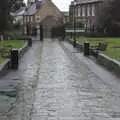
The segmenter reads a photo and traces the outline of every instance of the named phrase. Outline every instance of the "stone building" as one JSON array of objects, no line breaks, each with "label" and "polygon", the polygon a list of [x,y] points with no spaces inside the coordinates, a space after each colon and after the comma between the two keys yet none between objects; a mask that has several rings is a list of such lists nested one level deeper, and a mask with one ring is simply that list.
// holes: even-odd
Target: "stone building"
[{"label": "stone building", "polygon": [[31,35],[35,29],[39,29],[39,26],[42,25],[43,25],[45,33],[44,31],[45,34],[46,32],[46,36],[50,37],[50,32],[52,27],[59,25],[63,23],[63,15],[61,11],[55,6],[51,0],[28,0],[28,8],[27,8],[25,13],[24,14],[24,21],[25,29],[25,33],[28,33],[28,31]]},{"label": "stone building", "polygon": [[72,23],[74,22],[74,18],[75,18],[76,23],[80,23],[83,24],[84,28],[89,29],[87,30],[92,30],[94,31],[95,29],[96,17],[98,13],[99,7],[102,5],[103,1],[104,0],[76,0],[76,4],[74,4],[75,2],[75,0],[73,2],[72,0],[69,11],[70,22]]}]

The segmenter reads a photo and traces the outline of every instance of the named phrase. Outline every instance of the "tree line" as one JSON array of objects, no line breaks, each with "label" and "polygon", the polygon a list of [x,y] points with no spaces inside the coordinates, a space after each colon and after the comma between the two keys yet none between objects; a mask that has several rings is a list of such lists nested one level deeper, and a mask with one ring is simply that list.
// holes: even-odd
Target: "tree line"
[{"label": "tree line", "polygon": [[99,11],[99,13],[97,17],[97,25],[98,31],[104,31],[105,33],[109,33],[111,35],[120,36],[120,17],[119,13],[120,9],[120,0],[107,0],[107,1],[105,0],[105,1],[101,7]]},{"label": "tree line", "polygon": [[21,8],[19,7],[25,6],[25,4],[23,0],[1,0],[0,3],[1,1],[0,6],[0,32],[1,32],[7,29],[9,24],[11,24],[10,21],[11,23],[11,19],[10,12],[14,12],[19,9]]}]

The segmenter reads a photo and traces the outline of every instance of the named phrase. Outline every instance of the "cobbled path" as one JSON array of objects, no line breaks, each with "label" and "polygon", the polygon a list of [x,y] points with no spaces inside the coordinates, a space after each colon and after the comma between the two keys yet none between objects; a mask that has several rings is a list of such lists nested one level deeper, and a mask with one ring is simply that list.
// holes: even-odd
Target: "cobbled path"
[{"label": "cobbled path", "polygon": [[120,120],[120,93],[119,88],[114,89],[111,87],[115,88],[114,85],[118,83],[120,87],[120,82],[117,78],[113,79],[114,84],[113,85],[111,85],[109,80],[105,81],[99,76],[95,73],[89,68],[89,62],[88,65],[83,61],[78,58],[74,54],[74,50],[73,53],[68,48],[67,50],[67,46],[64,46],[55,41],[56,42],[47,41],[49,42],[44,42],[43,49],[41,56],[41,61],[40,65],[39,78],[35,95],[34,109],[33,111],[32,120],[114,120]]},{"label": "cobbled path", "polygon": [[10,120],[120,120],[120,79],[108,72],[103,68],[97,65],[92,61],[81,54],[83,53],[78,53],[70,44],[63,42],[59,42],[56,40],[53,41],[47,38],[43,43],[34,44],[32,49],[27,53],[23,59],[22,58],[23,63],[21,63],[20,67],[17,73],[19,74],[19,78],[21,82],[21,86],[18,98],[18,103],[15,111],[16,115]]}]

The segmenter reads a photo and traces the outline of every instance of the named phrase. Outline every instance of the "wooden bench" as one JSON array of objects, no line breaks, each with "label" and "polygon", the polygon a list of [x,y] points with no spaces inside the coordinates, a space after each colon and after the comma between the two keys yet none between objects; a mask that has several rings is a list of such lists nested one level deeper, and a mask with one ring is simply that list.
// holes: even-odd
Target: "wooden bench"
[{"label": "wooden bench", "polygon": [[97,49],[101,51],[106,51],[107,47],[107,43],[103,42],[100,42]]},{"label": "wooden bench", "polygon": [[101,51],[105,51],[107,48],[107,43],[100,42],[99,44],[95,46],[91,46],[90,49],[90,54],[96,57],[98,57],[98,55],[100,52]]},{"label": "wooden bench", "polygon": [[104,51],[107,49],[107,43],[99,42],[99,44],[97,45],[91,46],[91,49],[97,50]]}]

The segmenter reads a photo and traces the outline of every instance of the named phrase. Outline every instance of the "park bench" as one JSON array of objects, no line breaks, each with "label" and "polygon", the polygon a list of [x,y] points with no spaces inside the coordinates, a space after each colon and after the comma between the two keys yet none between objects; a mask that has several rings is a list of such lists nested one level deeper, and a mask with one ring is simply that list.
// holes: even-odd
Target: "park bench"
[{"label": "park bench", "polygon": [[107,47],[107,43],[103,42],[100,42],[97,49],[101,51],[106,51]]},{"label": "park bench", "polygon": [[96,50],[102,51],[106,51],[107,47],[107,43],[103,42],[99,42],[98,45],[91,46],[91,49]]},{"label": "park bench", "polygon": [[0,53],[1,57],[5,58],[9,58],[10,56],[10,51],[12,50],[12,46],[8,45],[6,46],[0,47]]},{"label": "park bench", "polygon": [[90,54],[96,57],[98,57],[98,55],[100,52],[101,51],[105,51],[107,48],[107,43],[103,42],[99,42],[99,44],[95,46],[91,46],[90,49]]}]

